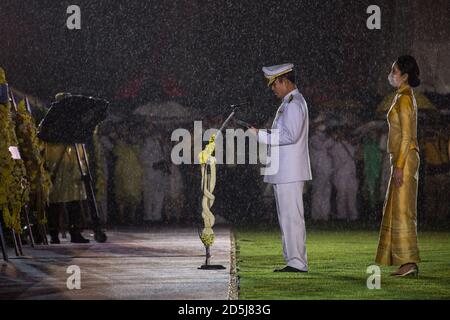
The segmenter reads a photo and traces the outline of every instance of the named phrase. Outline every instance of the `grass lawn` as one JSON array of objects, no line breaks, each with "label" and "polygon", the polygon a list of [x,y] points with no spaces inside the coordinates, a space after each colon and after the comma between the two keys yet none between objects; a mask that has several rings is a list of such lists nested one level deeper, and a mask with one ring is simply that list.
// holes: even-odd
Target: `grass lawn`
[{"label": "grass lawn", "polygon": [[378,231],[351,230],[347,231],[315,230],[307,230],[307,246],[309,265],[309,273],[274,273],[273,268],[285,266],[282,254],[280,231],[276,228],[248,231],[241,229],[236,230],[237,265],[240,282],[239,299],[273,300],[304,299],[450,299],[450,232],[419,232],[419,243],[422,261],[419,265],[420,273],[418,278],[400,278],[390,277],[389,273],[395,270],[395,267],[381,267],[381,290],[369,290],[366,285],[368,276],[367,267],[373,264],[377,245]]}]

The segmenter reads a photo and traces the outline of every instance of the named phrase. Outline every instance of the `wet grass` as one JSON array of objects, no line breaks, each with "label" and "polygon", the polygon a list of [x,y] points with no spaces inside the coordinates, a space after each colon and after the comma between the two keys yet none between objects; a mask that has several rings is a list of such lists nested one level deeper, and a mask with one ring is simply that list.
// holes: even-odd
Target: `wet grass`
[{"label": "wet grass", "polygon": [[274,273],[273,268],[284,266],[281,245],[281,237],[278,228],[271,227],[248,231],[241,229],[235,230],[237,250],[237,264],[240,281],[239,299],[273,300],[308,299],[314,300],[319,299],[450,299],[450,233],[445,231],[431,231],[419,232],[419,242],[422,261],[419,265],[420,273],[418,278],[400,278],[390,277],[389,273],[395,270],[395,267],[381,267],[381,288],[377,290],[369,290],[366,285],[368,276],[367,267],[373,264],[378,241],[378,230],[360,230],[336,231],[317,228],[310,230],[307,234],[307,246],[309,265],[309,273]]}]

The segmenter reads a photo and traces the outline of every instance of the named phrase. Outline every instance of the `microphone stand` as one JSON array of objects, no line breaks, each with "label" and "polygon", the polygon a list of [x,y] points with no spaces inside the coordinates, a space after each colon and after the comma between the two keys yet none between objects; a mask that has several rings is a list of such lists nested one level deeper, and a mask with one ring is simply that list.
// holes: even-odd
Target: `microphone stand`
[{"label": "microphone stand", "polygon": [[[221,134],[224,129],[229,122],[235,115],[238,110],[241,106],[247,104],[245,103],[242,104],[232,105],[230,106],[234,109],[232,111],[223,123],[217,133],[212,135],[207,146],[204,149],[198,156],[201,166],[209,166],[209,159],[215,151],[215,141],[218,135]],[[205,243],[202,238],[199,231],[200,240],[201,239],[205,247],[206,252],[205,253],[205,264],[198,268],[204,270],[216,270],[225,269],[225,267],[221,265],[214,265],[210,264],[211,253],[210,252],[210,248],[212,245],[212,243],[208,244]],[[206,186],[206,182],[202,184],[203,193],[202,198],[204,195],[206,191],[207,193]],[[207,169],[204,170],[207,172]]]},{"label": "microphone stand", "polygon": [[[229,122],[234,116],[241,105],[232,105],[233,109],[229,116],[227,118],[223,123],[219,130],[218,129],[218,133],[221,133],[222,131],[226,126]],[[217,135],[216,136],[217,138]]]}]

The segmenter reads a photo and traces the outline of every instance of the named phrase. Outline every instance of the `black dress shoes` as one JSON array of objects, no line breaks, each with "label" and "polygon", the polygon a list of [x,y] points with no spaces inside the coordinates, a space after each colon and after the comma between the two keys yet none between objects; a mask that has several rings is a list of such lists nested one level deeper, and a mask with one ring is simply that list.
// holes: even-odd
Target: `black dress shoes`
[{"label": "black dress shoes", "polygon": [[274,272],[291,272],[306,273],[307,271],[302,270],[289,266],[287,266],[281,269],[275,269]]},{"label": "black dress shoes", "polygon": [[90,240],[83,237],[80,232],[71,232],[71,242],[74,243],[89,243],[90,241]]}]

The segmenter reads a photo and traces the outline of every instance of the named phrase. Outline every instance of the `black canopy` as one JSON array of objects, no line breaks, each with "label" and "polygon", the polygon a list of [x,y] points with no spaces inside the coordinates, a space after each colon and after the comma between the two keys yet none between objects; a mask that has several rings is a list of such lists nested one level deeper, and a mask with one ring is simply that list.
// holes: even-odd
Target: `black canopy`
[{"label": "black canopy", "polygon": [[52,103],[45,117],[39,125],[39,130],[38,137],[46,142],[70,144],[79,143],[86,143],[92,136],[96,126],[106,118],[109,102],[103,99],[96,98],[79,95],[73,95],[67,97],[60,101]]}]

